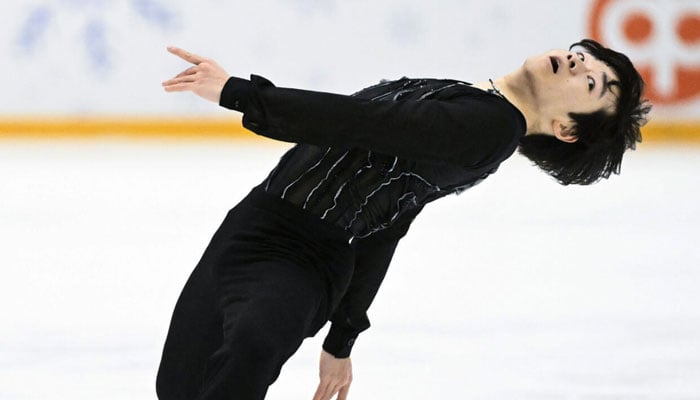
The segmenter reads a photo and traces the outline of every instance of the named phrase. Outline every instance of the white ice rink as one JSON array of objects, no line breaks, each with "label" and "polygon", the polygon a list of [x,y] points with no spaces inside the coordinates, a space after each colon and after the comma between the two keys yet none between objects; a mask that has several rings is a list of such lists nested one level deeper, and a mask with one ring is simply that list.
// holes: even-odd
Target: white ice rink
[{"label": "white ice rink", "polygon": [[[370,311],[373,327],[359,338],[353,354],[354,376],[349,399],[600,400],[699,400],[700,388],[700,147],[664,147],[645,145],[626,156],[622,175],[590,187],[560,187],[518,155],[503,164],[500,171],[475,189],[428,205],[399,247],[386,281]],[[184,282],[226,212],[266,175],[286,147],[269,142],[132,142],[116,140],[0,143],[0,400],[50,399],[89,400],[155,399],[155,373],[172,308]],[[317,359],[325,329],[315,338],[307,341],[283,369],[280,379],[270,388],[269,400],[311,399],[317,383]]]}]

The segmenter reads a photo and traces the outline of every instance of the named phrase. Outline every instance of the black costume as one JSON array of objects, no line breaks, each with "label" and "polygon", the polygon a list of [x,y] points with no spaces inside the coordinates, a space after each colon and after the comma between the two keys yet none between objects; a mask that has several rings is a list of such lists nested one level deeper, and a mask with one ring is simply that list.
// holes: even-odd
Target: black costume
[{"label": "black costume", "polygon": [[350,96],[275,87],[262,77],[254,76],[249,80],[230,78],[222,93],[220,105],[243,112],[243,126],[257,133],[277,140],[299,143],[285,154],[266,179],[230,211],[183,290],[174,313],[158,376],[158,394],[161,399],[212,399],[217,398],[262,399],[284,363],[306,337],[312,336],[330,319],[333,323],[322,347],[336,357],[347,357],[358,334],[370,326],[366,313],[382,281],[397,244],[426,203],[451,193],[459,193],[483,180],[514,152],[526,128],[523,115],[503,97],[454,80],[407,79],[380,83]]}]

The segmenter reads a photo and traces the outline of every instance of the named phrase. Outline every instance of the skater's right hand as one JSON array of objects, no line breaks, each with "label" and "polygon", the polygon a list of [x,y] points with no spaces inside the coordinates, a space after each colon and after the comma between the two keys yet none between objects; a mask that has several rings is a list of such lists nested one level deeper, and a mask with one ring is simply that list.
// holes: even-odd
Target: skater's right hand
[{"label": "skater's right hand", "polygon": [[323,350],[320,359],[320,383],[312,400],[330,400],[337,393],[337,400],[346,400],[352,379],[352,367],[350,358],[336,358],[331,354]]},{"label": "skater's right hand", "polygon": [[189,91],[207,100],[218,103],[220,100],[221,93],[229,77],[226,71],[214,60],[191,53],[177,47],[170,46],[166,49],[174,55],[193,65],[180,73],[177,76],[162,83],[163,88],[168,92],[178,92]]}]

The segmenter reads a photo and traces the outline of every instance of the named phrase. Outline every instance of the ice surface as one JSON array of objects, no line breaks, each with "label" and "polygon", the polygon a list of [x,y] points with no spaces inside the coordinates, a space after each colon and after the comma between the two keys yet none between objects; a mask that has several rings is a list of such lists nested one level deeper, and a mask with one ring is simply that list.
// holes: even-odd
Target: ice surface
[{"label": "ice surface", "polygon": [[[516,155],[483,184],[459,196],[451,196],[427,207],[399,248],[386,281],[371,310],[372,328],[360,337],[353,354],[354,378],[350,399],[648,399],[681,400],[700,399],[700,256],[697,251],[700,228],[700,148],[642,146],[626,157],[622,175],[588,188],[561,187]],[[263,179],[286,147],[268,142],[132,142],[116,140],[78,142],[0,142],[0,399],[153,399],[155,373],[173,305],[181,287],[227,210]],[[323,332],[303,345],[270,389],[268,399],[312,399]]]}]

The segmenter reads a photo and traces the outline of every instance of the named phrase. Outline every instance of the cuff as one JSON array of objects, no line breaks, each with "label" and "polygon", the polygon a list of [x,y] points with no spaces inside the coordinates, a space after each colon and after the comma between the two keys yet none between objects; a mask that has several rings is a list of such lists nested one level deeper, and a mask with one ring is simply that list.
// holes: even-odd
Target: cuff
[{"label": "cuff", "polygon": [[274,87],[274,84],[265,78],[251,73],[250,80],[234,77],[230,77],[223,87],[219,102],[220,106],[237,111],[245,113],[247,110],[255,91],[270,87]]},{"label": "cuff", "polygon": [[323,344],[323,349],[337,358],[345,358],[349,357],[353,346],[359,333],[357,332],[341,328],[334,324],[332,324]]},{"label": "cuff", "polygon": [[224,86],[220,98],[219,105],[226,108],[241,112],[245,112],[250,99],[250,95],[253,89],[253,84],[250,80],[234,77],[230,77]]}]

